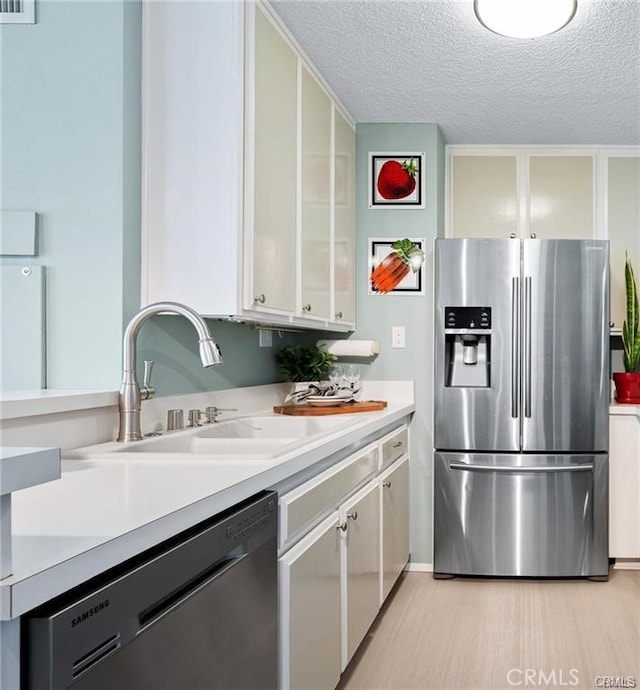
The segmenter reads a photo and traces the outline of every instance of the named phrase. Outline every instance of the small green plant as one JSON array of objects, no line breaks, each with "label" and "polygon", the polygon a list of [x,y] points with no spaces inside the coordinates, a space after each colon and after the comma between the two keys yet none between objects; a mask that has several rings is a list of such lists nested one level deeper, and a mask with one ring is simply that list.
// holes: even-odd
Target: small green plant
[{"label": "small green plant", "polygon": [[293,382],[318,381],[326,378],[328,370],[332,363],[336,361],[336,356],[313,345],[308,346],[302,345],[291,345],[278,350],[274,355],[282,376],[287,380]]},{"label": "small green plant", "polygon": [[626,309],[626,318],[623,324],[622,333],[622,338],[624,350],[624,354],[623,361],[626,373],[631,373],[640,371],[640,316],[637,286],[631,263],[627,254],[625,260]]}]

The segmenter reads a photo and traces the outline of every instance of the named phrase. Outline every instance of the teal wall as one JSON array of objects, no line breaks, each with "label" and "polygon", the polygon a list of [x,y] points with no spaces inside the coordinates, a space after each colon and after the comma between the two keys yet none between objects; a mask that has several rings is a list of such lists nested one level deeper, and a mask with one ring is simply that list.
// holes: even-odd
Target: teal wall
[{"label": "teal wall", "polygon": [[35,25],[1,25],[0,30],[2,109],[1,209],[38,212],[39,253],[35,261],[46,267],[46,313],[47,387],[60,388],[79,387],[96,388],[117,386],[120,367],[120,342],[125,313],[138,298],[139,289],[131,268],[137,260],[140,207],[140,4],[118,0],[99,2],[37,2]]},{"label": "teal wall", "polygon": [[[415,380],[416,406],[411,435],[411,558],[413,562],[432,563],[432,449],[433,335],[432,250],[433,238],[443,235],[445,142],[436,124],[357,124],[357,331],[353,337],[380,340],[381,352],[366,371],[366,379],[399,380],[411,379]],[[406,237],[427,239],[427,257],[423,268],[426,287],[424,295],[368,295],[368,237],[398,239]],[[368,209],[368,156],[369,152],[425,152],[426,209]],[[406,330],[406,349],[391,349],[391,326],[404,326]]]},{"label": "teal wall", "polygon": [[[141,133],[141,3],[135,0],[47,1],[37,3],[36,25],[1,25],[0,32],[2,119],[0,209],[38,212],[39,255],[32,262],[46,266],[46,388],[117,388],[120,382],[122,332],[140,304]],[[201,368],[197,354],[197,344],[192,325],[179,317],[159,316],[142,325],[138,359],[155,359],[154,384],[160,395],[268,383],[278,380],[271,348],[258,348],[258,332],[244,325],[210,322],[210,326],[223,351],[224,365],[207,370]],[[274,338],[275,347],[292,342],[292,336]],[[0,264],[25,262],[21,259],[0,259]],[[2,332],[3,343],[12,335]]]}]

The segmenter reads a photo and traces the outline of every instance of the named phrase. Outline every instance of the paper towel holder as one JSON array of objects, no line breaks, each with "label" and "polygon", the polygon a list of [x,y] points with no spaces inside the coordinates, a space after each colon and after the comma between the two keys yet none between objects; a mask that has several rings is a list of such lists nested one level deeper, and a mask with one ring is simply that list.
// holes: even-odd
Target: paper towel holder
[{"label": "paper towel holder", "polygon": [[374,358],[380,351],[380,345],[379,341],[373,340],[365,340],[344,339],[340,340],[317,340],[316,346],[333,354],[337,357],[356,358]]}]

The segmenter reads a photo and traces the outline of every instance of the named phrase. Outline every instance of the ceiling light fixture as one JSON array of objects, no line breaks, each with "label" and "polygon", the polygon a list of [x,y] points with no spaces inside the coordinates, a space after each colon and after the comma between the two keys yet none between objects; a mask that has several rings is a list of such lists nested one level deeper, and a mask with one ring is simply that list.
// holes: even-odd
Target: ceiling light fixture
[{"label": "ceiling light fixture", "polygon": [[483,25],[492,32],[505,36],[520,38],[532,38],[554,33],[568,24],[575,15],[577,7],[577,0],[474,0],[474,8],[476,16]]}]

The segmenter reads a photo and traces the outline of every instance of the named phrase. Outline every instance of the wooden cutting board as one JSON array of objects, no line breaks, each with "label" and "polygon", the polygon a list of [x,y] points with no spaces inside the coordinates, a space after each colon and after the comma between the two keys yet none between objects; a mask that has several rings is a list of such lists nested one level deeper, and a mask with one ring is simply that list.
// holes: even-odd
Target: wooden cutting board
[{"label": "wooden cutting board", "polygon": [[353,402],[332,406],[319,407],[308,404],[279,406],[273,406],[274,413],[297,416],[316,416],[338,414],[349,414],[359,412],[379,411],[387,407],[387,401],[382,401],[368,400],[370,401]]}]

